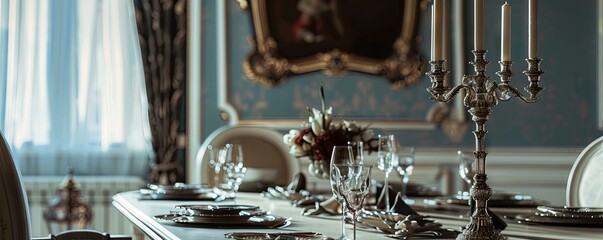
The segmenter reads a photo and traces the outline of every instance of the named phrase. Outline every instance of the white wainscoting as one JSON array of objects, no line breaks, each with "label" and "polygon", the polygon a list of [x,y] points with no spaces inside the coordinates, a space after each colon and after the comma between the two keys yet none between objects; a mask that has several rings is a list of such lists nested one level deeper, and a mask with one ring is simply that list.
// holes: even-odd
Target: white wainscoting
[{"label": "white wainscoting", "polygon": [[[76,176],[75,179],[79,184],[79,188],[84,199],[91,207],[93,211],[93,218],[88,228],[111,234],[122,234],[134,236],[133,225],[120,213],[112,206],[112,196],[120,192],[136,190],[145,185],[145,181],[139,177],[129,176]],[[57,190],[65,177],[60,176],[23,176],[23,182],[27,192],[30,211],[30,215],[33,237],[41,237],[48,236],[49,231],[43,217],[43,212],[47,205],[49,199],[54,198]]]},{"label": "white wainscoting", "polygon": [[[487,167],[488,183],[494,191],[499,191],[528,194],[540,199],[546,200],[556,205],[565,205],[567,179],[572,166],[582,149],[578,148],[488,148]],[[456,153],[458,149],[436,148],[417,148],[415,169],[411,178],[411,182],[440,188],[448,183],[439,177],[449,176],[455,186],[460,186],[461,180],[457,170],[458,157]],[[330,191],[330,186],[328,180],[319,179],[308,175],[307,168],[309,161],[301,157],[300,162],[301,168],[307,177],[309,190]],[[384,174],[375,167],[372,177],[378,180],[383,180]],[[376,164],[376,152],[365,156],[366,161],[371,164]],[[398,175],[393,173],[390,176],[390,182],[397,182],[401,181]],[[459,149],[471,153],[472,149]]]}]

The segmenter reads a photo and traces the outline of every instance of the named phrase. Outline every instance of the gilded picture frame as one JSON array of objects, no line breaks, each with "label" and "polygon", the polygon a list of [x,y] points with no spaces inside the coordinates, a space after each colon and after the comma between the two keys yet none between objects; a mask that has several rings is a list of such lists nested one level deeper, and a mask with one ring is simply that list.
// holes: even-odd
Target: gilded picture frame
[{"label": "gilded picture frame", "polygon": [[420,57],[418,50],[417,24],[420,13],[427,8],[429,0],[385,0],[368,4],[364,1],[338,0],[251,0],[249,3],[254,33],[252,50],[243,61],[243,67],[246,77],[270,88],[286,82],[289,77],[300,74],[321,71],[328,76],[339,76],[351,71],[382,76],[391,83],[394,88],[401,88],[418,83],[424,74],[425,60]]}]

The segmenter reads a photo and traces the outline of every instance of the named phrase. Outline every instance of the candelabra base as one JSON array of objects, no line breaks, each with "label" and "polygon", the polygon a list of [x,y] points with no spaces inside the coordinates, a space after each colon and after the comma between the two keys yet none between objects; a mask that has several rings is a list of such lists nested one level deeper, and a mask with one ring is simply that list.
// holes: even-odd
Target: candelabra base
[{"label": "candelabra base", "polygon": [[489,219],[475,219],[478,221],[490,221],[490,226],[469,226],[455,238],[458,240],[504,240],[509,239],[499,231],[495,229],[492,225],[492,220],[488,218]]},{"label": "candelabra base", "polygon": [[478,216],[473,216],[469,225],[457,236],[456,240],[504,240],[509,239],[500,232],[500,231],[495,228],[493,224],[490,216],[486,214],[481,214]]}]

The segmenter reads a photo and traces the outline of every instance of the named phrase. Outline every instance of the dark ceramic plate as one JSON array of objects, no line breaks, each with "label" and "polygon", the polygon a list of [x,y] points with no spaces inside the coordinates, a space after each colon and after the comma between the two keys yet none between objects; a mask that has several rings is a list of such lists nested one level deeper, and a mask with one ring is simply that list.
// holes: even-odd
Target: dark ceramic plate
[{"label": "dark ceramic plate", "polygon": [[200,204],[198,205],[177,205],[176,208],[183,210],[187,212],[192,215],[199,216],[238,216],[260,210],[259,206],[247,205],[242,205],[230,204],[226,205],[208,204]]},{"label": "dark ceramic plate", "polygon": [[[548,204],[548,202],[536,199],[529,195],[516,194],[504,193],[494,193],[488,201],[488,207],[536,207],[542,205]],[[436,201],[440,203],[460,205],[468,205],[469,195],[462,195],[458,194],[452,196],[436,198]]]},{"label": "dark ceramic plate", "polygon": [[532,215],[528,216],[522,215],[517,215],[516,220],[521,223],[533,223],[544,224],[565,226],[584,227],[603,227],[603,218],[591,219],[593,218],[582,218],[560,217],[552,217]]},{"label": "dark ceramic plate", "polygon": [[280,228],[288,226],[291,222],[290,219],[274,215],[269,215],[253,216],[244,218],[220,217],[208,217],[190,216],[186,216],[175,214],[166,214],[164,215],[160,215],[154,216],[155,219],[165,221],[171,221],[175,223],[191,225],[202,227],[234,228],[248,227],[259,228]]}]

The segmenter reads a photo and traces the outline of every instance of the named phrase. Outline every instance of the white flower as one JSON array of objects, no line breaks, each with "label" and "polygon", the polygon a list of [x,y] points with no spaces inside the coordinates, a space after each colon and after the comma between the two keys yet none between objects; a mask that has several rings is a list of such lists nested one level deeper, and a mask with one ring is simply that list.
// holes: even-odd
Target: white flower
[{"label": "white flower", "polygon": [[312,108],[312,116],[309,117],[309,122],[311,126],[313,133],[317,136],[321,135],[324,129],[323,125],[324,123],[323,119],[324,115],[323,112],[315,108]]},{"label": "white flower", "polygon": [[299,130],[293,129],[289,131],[289,133],[284,135],[283,138],[284,143],[290,146],[295,144],[295,141],[300,132]]},{"label": "white flower", "polygon": [[313,143],[312,146],[310,143],[304,142],[302,145],[302,150],[303,148],[304,152],[307,152],[311,150],[312,148]]},{"label": "white flower", "polygon": [[307,133],[303,136],[302,137],[305,142],[311,144],[312,146],[315,142],[315,138],[313,134],[309,132]]},{"label": "white flower", "polygon": [[344,119],[343,124],[344,128],[345,127],[347,131],[351,132],[355,132],[359,131],[359,127],[357,126],[355,122],[351,121],[345,121]]},{"label": "white flower", "polygon": [[295,144],[291,146],[289,153],[294,156],[297,157],[301,157],[306,155],[304,150],[302,146],[296,145]]}]

